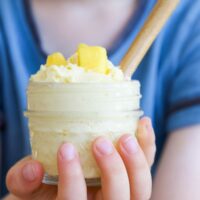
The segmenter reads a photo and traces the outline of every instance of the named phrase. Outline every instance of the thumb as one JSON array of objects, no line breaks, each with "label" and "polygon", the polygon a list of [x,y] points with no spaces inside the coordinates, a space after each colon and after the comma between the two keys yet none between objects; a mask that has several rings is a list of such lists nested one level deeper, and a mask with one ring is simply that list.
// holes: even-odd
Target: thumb
[{"label": "thumb", "polygon": [[43,173],[43,169],[40,163],[31,159],[30,157],[26,157],[26,158],[20,161],[13,166],[9,171],[6,178],[6,184],[9,191],[13,194],[19,197],[23,197],[28,196],[38,189],[41,184],[44,172]]}]

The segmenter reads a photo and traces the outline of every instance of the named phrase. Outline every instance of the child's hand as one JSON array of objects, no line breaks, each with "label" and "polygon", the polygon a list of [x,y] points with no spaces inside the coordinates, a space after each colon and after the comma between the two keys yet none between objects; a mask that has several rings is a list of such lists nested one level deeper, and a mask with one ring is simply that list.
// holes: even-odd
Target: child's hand
[{"label": "child's hand", "polygon": [[88,192],[87,190],[79,160],[77,152],[71,144],[65,144],[60,147],[58,154],[59,178],[58,187],[41,184],[41,182],[43,175],[43,169],[39,163],[28,158],[21,161],[11,168],[7,176],[7,185],[9,190],[13,196],[8,196],[7,199],[15,199],[14,195],[22,199],[34,199],[49,200],[53,199],[62,200],[66,199],[73,200],[84,200],[88,199],[95,200],[128,200],[133,199],[146,200],[150,198],[151,192],[151,185],[152,183],[150,169],[154,159],[155,149],[155,139],[150,120],[147,118],[143,118],[139,123],[138,133],[137,135],[138,141],[129,135],[125,135],[121,137],[118,143],[118,151],[113,147],[112,143],[104,138],[97,138],[93,145],[93,151],[99,167],[101,171],[101,176],[102,188],[88,188]]},{"label": "child's hand", "polygon": [[[129,135],[125,135],[121,137],[118,143],[118,147],[119,153],[113,148],[110,142],[102,138],[97,139],[93,149],[98,165],[101,170],[101,176],[102,188],[95,193],[95,189],[91,189],[88,191],[94,191],[88,194],[94,197],[90,199],[117,200],[127,200],[131,199],[138,200],[146,200],[150,198],[152,181],[151,177],[150,168],[154,160],[155,150],[155,138],[153,129],[151,123],[150,119],[146,118],[140,119],[137,136],[138,141],[133,137]],[[103,146],[102,150],[97,147]]]}]

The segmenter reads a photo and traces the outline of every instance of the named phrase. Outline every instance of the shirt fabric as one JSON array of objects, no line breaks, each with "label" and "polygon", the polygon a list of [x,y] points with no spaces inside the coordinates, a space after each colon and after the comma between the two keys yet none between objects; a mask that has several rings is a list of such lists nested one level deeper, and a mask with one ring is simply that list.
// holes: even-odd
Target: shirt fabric
[{"label": "shirt fabric", "polygon": [[[200,19],[200,0],[182,0],[179,6],[162,31],[146,55],[133,77],[141,82],[141,92],[142,94],[141,107],[144,111],[145,115],[151,117],[155,131],[156,137],[157,150],[155,166],[159,160],[166,139],[170,133],[176,129],[200,123]],[[29,135],[28,131],[27,120],[22,113],[26,110],[26,90],[29,77],[38,70],[41,63],[44,63],[46,58],[39,47],[37,38],[36,38],[26,14],[23,0],[1,0],[0,3],[0,185],[0,197],[6,193],[5,181],[5,177],[8,170],[15,162],[30,153]],[[114,64],[118,64],[134,39],[146,19],[156,0],[142,0],[138,9],[137,15],[129,23],[126,29],[113,47],[109,52],[109,57]]]}]

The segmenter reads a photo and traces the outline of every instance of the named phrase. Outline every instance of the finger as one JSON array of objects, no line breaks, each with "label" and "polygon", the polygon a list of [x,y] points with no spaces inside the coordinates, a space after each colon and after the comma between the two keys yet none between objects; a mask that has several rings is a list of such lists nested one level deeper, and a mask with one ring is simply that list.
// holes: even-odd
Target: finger
[{"label": "finger", "polygon": [[87,195],[86,186],[84,178],[79,159],[78,154],[75,149],[73,145],[68,143],[64,143],[60,148],[58,152],[58,170],[59,174],[58,193],[58,199],[61,200],[65,199],[68,200],[75,200],[80,199],[85,200],[87,199]]},{"label": "finger", "polygon": [[139,144],[141,147],[144,153],[148,163],[150,167],[151,167],[154,161],[155,153],[156,152],[155,137],[154,131],[152,127],[152,124],[150,118],[146,117],[143,117],[139,122],[138,126],[137,137]]},{"label": "finger", "polygon": [[128,176],[126,170],[125,166],[120,156],[110,141],[102,137],[99,138],[94,141],[93,146],[93,152],[96,160],[101,172],[102,194],[104,200],[129,200],[130,198],[130,192]]},{"label": "finger", "polygon": [[138,200],[147,200],[150,198],[152,185],[151,176],[150,170],[144,154],[137,141],[136,138],[130,135],[125,135],[120,138],[119,143],[119,151],[124,162],[128,173],[131,190],[131,199]]},{"label": "finger", "polygon": [[20,161],[12,167],[9,171],[7,175],[6,182],[8,190],[13,194],[19,197],[24,197],[29,196],[34,192],[40,187],[43,176],[43,169],[40,163],[31,159],[31,157],[28,157]]}]

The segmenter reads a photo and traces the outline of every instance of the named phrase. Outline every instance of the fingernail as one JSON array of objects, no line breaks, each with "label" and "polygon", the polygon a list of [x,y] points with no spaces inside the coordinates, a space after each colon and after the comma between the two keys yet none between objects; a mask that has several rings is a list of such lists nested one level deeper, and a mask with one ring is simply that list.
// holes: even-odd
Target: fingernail
[{"label": "fingernail", "polygon": [[138,129],[137,135],[136,136],[140,138],[146,138],[148,134],[148,130],[146,125],[144,126],[145,125],[140,125],[140,127]]},{"label": "fingernail", "polygon": [[74,159],[76,155],[75,149],[73,145],[68,143],[64,144],[63,144],[61,148],[59,154],[60,152],[60,156],[63,161],[70,161]]},{"label": "fingernail", "polygon": [[113,153],[113,147],[111,142],[103,138],[99,138],[95,143],[96,150],[102,155],[109,155]]},{"label": "fingernail", "polygon": [[123,149],[127,152],[125,153],[132,154],[133,154],[137,152],[138,150],[138,145],[137,141],[135,137],[130,136],[126,138],[122,143]]},{"label": "fingernail", "polygon": [[36,164],[26,164],[23,168],[22,170],[22,174],[25,180],[29,181],[33,181],[36,180],[37,176],[37,169],[35,165]]},{"label": "fingernail", "polygon": [[148,122],[145,127],[146,127],[147,133],[151,133],[152,129],[152,124],[151,119],[148,119]]}]

